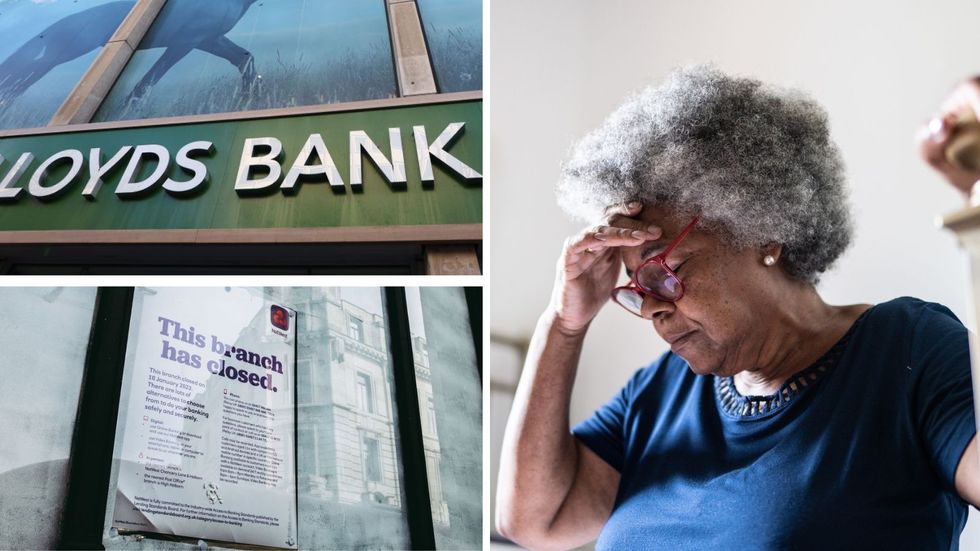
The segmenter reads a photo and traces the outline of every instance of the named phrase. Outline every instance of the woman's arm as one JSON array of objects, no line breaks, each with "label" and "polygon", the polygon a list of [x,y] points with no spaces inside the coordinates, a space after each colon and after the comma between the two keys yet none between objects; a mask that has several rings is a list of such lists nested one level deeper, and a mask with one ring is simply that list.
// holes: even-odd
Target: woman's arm
[{"label": "woman's arm", "polygon": [[661,237],[661,230],[629,218],[642,211],[642,204],[622,205],[611,212],[603,225],[591,228],[566,241],[558,266],[554,290],[549,307],[540,318],[531,342],[505,433],[498,480],[496,525],[502,534],[526,546],[538,549],[563,549],[578,546],[594,539],[611,512],[620,474],[570,434],[569,404],[583,342],[592,319],[607,302],[621,270],[620,246],[633,246]]},{"label": "woman's arm", "polygon": [[566,333],[556,322],[554,312],[546,312],[540,319],[530,346],[525,367],[506,429],[498,487],[498,530],[504,535],[526,546],[538,549],[568,549],[593,540],[610,514],[620,474],[574,438],[569,431],[569,403],[584,333]]},{"label": "woman's arm", "polygon": [[955,479],[954,481],[957,492],[961,498],[974,506],[980,508],[980,455],[978,455],[978,447],[977,438],[975,435],[966,448],[958,464],[955,474]]}]

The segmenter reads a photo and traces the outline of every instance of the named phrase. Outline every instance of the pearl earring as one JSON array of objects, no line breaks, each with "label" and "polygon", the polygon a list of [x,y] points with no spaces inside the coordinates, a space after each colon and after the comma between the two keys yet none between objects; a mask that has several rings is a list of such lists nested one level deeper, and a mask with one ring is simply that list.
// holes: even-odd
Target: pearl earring
[{"label": "pearl earring", "polygon": [[776,260],[774,256],[770,255],[766,255],[763,260],[764,264],[767,266],[773,266],[776,262]]}]

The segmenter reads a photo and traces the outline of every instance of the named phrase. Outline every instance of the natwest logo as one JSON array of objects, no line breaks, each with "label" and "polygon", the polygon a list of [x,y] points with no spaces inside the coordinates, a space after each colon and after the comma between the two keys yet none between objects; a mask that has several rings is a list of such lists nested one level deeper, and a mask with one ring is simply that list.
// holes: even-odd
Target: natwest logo
[{"label": "natwest logo", "polygon": [[274,327],[285,331],[289,331],[289,315],[286,309],[277,305],[271,305],[270,318],[271,323]]}]

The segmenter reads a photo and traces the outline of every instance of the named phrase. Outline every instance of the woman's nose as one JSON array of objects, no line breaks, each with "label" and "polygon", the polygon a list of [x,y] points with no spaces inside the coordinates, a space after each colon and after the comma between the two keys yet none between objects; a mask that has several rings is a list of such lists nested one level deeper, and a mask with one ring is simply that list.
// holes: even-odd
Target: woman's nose
[{"label": "woman's nose", "polygon": [[650,294],[645,293],[641,308],[641,314],[643,318],[651,320],[657,317],[673,311],[676,307],[673,302],[661,300]]}]

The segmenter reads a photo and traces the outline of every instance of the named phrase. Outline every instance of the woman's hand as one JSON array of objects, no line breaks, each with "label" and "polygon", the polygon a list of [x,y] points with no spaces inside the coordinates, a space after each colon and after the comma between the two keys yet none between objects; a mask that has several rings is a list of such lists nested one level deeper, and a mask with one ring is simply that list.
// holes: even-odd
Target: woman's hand
[{"label": "woman's hand", "polygon": [[644,206],[638,201],[608,208],[601,224],[587,229],[577,235],[566,240],[558,266],[551,307],[555,314],[558,327],[563,332],[574,334],[583,332],[608,299],[617,282],[621,268],[620,248],[640,245],[644,242],[661,238],[662,228],[635,219]]},{"label": "woman's hand", "polygon": [[980,173],[959,168],[951,164],[946,157],[946,150],[955,134],[957,122],[961,114],[972,112],[974,117],[980,116],[980,77],[974,77],[960,83],[944,101],[938,114],[919,130],[917,139],[920,155],[950,183],[968,199],[973,185],[980,177]]}]

